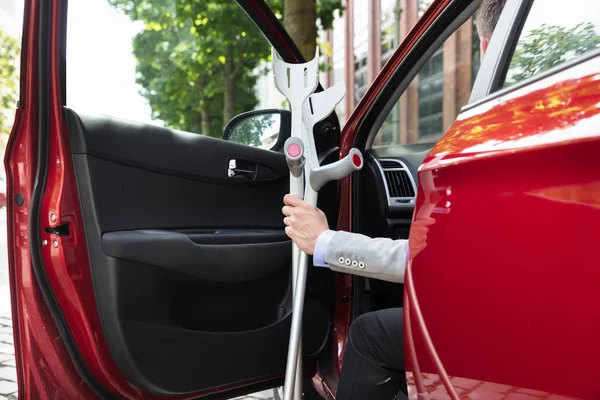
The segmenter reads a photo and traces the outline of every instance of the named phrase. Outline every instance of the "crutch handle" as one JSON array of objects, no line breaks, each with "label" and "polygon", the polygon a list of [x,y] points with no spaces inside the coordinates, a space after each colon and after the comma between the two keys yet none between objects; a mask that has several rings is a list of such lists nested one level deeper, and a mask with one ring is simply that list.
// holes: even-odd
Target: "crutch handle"
[{"label": "crutch handle", "polygon": [[354,171],[362,169],[364,163],[362,154],[358,149],[352,148],[348,154],[342,159],[330,164],[313,169],[310,175],[310,183],[313,189],[318,192],[325,184],[331,181],[339,180],[347,176]]},{"label": "crutch handle", "polygon": [[289,137],[284,144],[284,148],[286,159],[287,164],[293,177],[298,178],[303,175],[303,170],[305,162],[304,150],[304,146],[303,142],[300,138],[294,137]]}]

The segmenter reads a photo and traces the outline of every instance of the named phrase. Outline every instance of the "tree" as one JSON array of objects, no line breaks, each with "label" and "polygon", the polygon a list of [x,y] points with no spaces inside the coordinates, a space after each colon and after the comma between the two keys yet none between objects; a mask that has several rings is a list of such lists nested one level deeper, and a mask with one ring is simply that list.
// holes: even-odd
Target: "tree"
[{"label": "tree", "polygon": [[600,36],[595,31],[594,23],[581,23],[570,29],[562,26],[542,24],[539,28],[532,29],[524,39],[519,41],[510,67],[509,75],[506,80],[505,86],[509,86],[536,75],[577,56],[582,55],[600,46]]},{"label": "tree", "polygon": [[207,0],[191,0],[183,2],[171,0],[108,0],[110,4],[123,12],[134,21],[144,22],[144,29],[134,38],[133,49],[137,62],[138,83],[142,86],[141,94],[148,99],[153,112],[153,118],[160,119],[172,127],[219,137],[225,124],[238,113],[254,108],[258,101],[254,89],[258,77],[263,71],[258,68],[261,60],[266,60],[270,54],[270,47],[255,25],[234,1]]},{"label": "tree", "polygon": [[[137,61],[137,82],[141,87],[140,93],[148,100],[152,109],[152,117],[161,120],[171,127],[212,136],[220,137],[225,124],[238,113],[253,109],[258,102],[255,89],[258,77],[266,72],[261,63],[270,59],[270,45],[252,21],[234,0],[106,0],[114,7],[121,11],[132,20],[143,22],[143,30],[133,39],[133,52]],[[323,27],[331,27],[334,10],[341,8],[341,0],[319,0],[319,18]],[[284,0],[270,0],[269,5],[278,16],[282,14]],[[314,15],[309,26],[317,26]],[[313,55],[316,41],[314,36],[312,51]]]},{"label": "tree", "polygon": [[325,30],[332,28],[335,12],[343,10],[342,0],[302,0],[285,0],[284,9],[284,26],[296,44],[306,60],[312,60],[316,51],[317,41],[317,22],[319,22],[319,28]]},{"label": "tree", "polygon": [[19,81],[17,64],[18,66],[19,46],[17,40],[7,35],[0,29],[0,134],[4,135],[8,135],[11,129],[14,116],[14,111],[18,97],[18,85]]}]

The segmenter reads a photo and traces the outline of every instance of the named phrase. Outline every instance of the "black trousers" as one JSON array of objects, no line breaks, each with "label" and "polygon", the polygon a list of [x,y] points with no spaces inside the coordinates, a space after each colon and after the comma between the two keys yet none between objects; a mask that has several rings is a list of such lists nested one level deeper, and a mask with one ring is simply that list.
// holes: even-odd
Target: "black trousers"
[{"label": "black trousers", "polygon": [[344,356],[336,400],[392,400],[396,397],[405,399],[406,383],[404,360],[403,321],[402,307],[367,313],[360,316],[352,323]]}]

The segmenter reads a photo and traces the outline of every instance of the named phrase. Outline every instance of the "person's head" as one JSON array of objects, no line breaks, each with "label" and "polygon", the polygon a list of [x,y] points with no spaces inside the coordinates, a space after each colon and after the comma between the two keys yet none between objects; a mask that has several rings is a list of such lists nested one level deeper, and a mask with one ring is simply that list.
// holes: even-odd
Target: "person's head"
[{"label": "person's head", "polygon": [[481,57],[482,59],[487,49],[488,45],[506,1],[507,0],[483,0],[477,12],[476,19],[475,20],[480,41]]}]

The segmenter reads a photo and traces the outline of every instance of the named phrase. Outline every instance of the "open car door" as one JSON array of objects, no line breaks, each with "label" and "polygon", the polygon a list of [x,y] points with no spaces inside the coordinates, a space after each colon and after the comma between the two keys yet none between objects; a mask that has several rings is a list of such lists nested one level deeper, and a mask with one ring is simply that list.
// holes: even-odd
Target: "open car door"
[{"label": "open car door", "polygon": [[[78,110],[66,103],[67,40],[75,40],[66,29],[68,10],[66,0],[34,0],[26,2],[23,42],[21,96],[15,124],[7,150],[9,266],[20,399],[72,398],[197,398],[225,398],[281,384],[284,373],[291,317],[291,243],[283,232],[282,199],[289,189],[289,172],[281,148],[288,130],[286,112],[273,112],[279,120],[278,139],[270,150],[159,126]],[[327,269],[309,268],[303,335],[306,379],[314,375],[314,361],[330,341],[335,286],[333,274]],[[246,35],[264,34],[286,62],[304,60],[263,0],[234,3],[237,13],[230,18],[253,18],[259,27]],[[317,147],[324,163],[338,159],[338,119],[333,115],[316,127]],[[321,190],[320,206],[333,221],[336,214],[336,183]],[[229,132],[235,124],[254,117],[247,115],[230,123]],[[110,80],[112,76],[88,77],[92,80]]]}]

